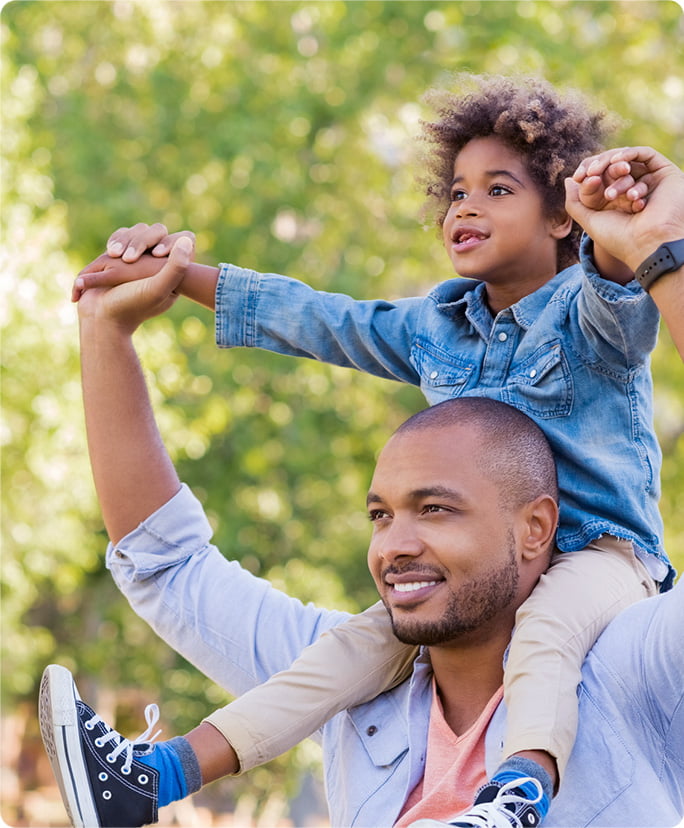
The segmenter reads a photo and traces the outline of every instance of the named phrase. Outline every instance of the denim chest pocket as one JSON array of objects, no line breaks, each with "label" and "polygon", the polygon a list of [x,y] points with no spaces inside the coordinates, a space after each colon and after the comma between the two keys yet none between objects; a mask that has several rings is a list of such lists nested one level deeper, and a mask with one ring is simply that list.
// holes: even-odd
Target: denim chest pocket
[{"label": "denim chest pocket", "polygon": [[413,355],[421,382],[421,389],[428,400],[430,404],[460,396],[469,386],[476,373],[476,363],[446,352],[432,344],[424,341],[417,341]]},{"label": "denim chest pocket", "polygon": [[513,366],[508,378],[507,385],[502,390],[502,400],[535,417],[547,419],[569,415],[573,407],[574,391],[571,371],[559,341],[554,341],[543,345],[523,361]]}]

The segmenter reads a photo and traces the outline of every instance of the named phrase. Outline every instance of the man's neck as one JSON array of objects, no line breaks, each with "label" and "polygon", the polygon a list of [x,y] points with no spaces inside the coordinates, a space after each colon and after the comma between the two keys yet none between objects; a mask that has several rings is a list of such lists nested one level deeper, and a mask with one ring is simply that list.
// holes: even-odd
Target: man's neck
[{"label": "man's neck", "polygon": [[462,735],[475,722],[503,681],[503,657],[508,641],[485,646],[481,644],[455,649],[440,647],[430,647],[430,656],[435,676],[437,691],[440,697],[446,722],[456,735]]}]

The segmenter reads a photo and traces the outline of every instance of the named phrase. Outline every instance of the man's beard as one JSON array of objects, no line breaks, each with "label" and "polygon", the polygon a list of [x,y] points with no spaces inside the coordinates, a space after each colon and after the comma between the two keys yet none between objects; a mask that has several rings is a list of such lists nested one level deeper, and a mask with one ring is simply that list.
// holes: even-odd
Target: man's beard
[{"label": "man's beard", "polygon": [[413,620],[409,617],[403,617],[397,620],[392,615],[392,611],[388,607],[395,636],[405,644],[431,646],[445,644],[477,629],[493,618],[499,612],[510,606],[518,588],[519,574],[515,556],[514,541],[511,533],[509,537],[508,560],[497,569],[492,570],[477,579],[466,582],[456,592],[452,593],[444,613],[440,619],[424,621]]}]

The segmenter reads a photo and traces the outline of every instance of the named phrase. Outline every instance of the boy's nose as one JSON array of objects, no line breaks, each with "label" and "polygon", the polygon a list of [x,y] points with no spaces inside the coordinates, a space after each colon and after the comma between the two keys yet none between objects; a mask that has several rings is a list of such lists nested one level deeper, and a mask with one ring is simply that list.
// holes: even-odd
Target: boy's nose
[{"label": "boy's nose", "polygon": [[468,197],[456,202],[456,209],[455,213],[457,217],[462,218],[468,216],[480,215],[481,211],[481,205],[477,197],[473,195],[469,195]]}]

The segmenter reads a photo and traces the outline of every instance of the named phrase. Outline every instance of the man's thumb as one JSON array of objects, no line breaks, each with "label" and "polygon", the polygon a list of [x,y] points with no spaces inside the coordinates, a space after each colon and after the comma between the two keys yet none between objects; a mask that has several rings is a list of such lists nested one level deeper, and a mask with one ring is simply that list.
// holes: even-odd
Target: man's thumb
[{"label": "man's thumb", "polygon": [[181,236],[176,241],[171,250],[166,264],[160,273],[164,282],[165,288],[171,292],[175,291],[184,278],[188,264],[190,263],[194,246],[192,240],[186,236]]},{"label": "man's thumb", "polygon": [[564,181],[566,194],[565,207],[567,213],[578,223],[582,224],[582,219],[586,219],[587,209],[581,202],[579,196],[579,185],[573,178],[566,178]]}]

